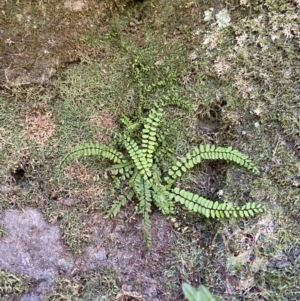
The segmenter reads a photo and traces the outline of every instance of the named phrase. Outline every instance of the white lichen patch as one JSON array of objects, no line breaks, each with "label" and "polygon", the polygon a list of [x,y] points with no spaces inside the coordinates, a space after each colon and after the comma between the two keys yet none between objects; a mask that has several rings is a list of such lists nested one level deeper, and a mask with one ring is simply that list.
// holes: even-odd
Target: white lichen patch
[{"label": "white lichen patch", "polygon": [[64,7],[69,10],[76,12],[79,12],[87,9],[88,7],[86,1],[78,0],[68,0],[64,2]]},{"label": "white lichen patch", "polygon": [[222,10],[216,14],[217,26],[220,28],[225,28],[229,26],[231,22],[231,18],[229,13],[227,9],[224,9]]},{"label": "white lichen patch", "polygon": [[212,32],[206,35],[205,36],[203,43],[204,48],[207,48],[208,50],[212,50],[216,48],[220,39],[220,35],[221,35],[220,31],[214,31],[216,32]]},{"label": "white lichen patch", "polygon": [[227,58],[222,57],[218,57],[214,64],[213,69],[216,73],[219,76],[223,75],[229,71],[232,67],[232,64],[225,59]]},{"label": "white lichen patch", "polygon": [[204,14],[204,21],[208,22],[209,21],[213,19],[213,10],[215,9],[211,8],[210,9],[205,11]]}]

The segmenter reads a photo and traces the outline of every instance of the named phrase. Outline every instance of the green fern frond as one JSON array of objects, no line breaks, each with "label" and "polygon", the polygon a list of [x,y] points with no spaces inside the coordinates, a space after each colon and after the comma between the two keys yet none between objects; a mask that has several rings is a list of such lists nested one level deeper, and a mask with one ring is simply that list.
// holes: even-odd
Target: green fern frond
[{"label": "green fern frond", "polygon": [[163,115],[163,110],[162,108],[157,106],[158,105],[154,105],[154,107],[150,112],[149,116],[146,118],[142,132],[142,151],[144,154],[148,163],[149,167],[151,167],[153,163],[153,154],[154,154],[158,144],[157,141],[157,133],[160,122]]},{"label": "green fern frond", "polygon": [[241,207],[234,207],[229,203],[220,203],[217,201],[212,201],[202,197],[198,195],[185,190],[180,190],[179,188],[175,188],[171,190],[172,192],[172,198],[177,202],[183,205],[190,210],[196,212],[200,213],[204,215],[208,218],[210,217],[215,218],[229,218],[232,216],[237,218],[238,216],[243,217],[249,217],[265,211],[265,207],[259,203],[247,203]]},{"label": "green fern frond", "polygon": [[164,179],[168,185],[172,185],[183,173],[192,168],[197,164],[201,163],[203,159],[204,160],[223,160],[230,161],[234,162],[255,173],[255,174],[259,174],[259,170],[251,159],[246,155],[242,153],[237,150],[232,149],[232,147],[217,147],[214,145],[201,145],[194,149],[191,153],[187,153],[184,157],[179,160],[170,168],[168,172],[168,176]]},{"label": "green fern frond", "polygon": [[[151,183],[147,180],[144,179],[141,174],[137,174],[135,178],[134,184],[133,188],[140,201],[137,206],[136,208],[138,213],[142,213],[144,215],[147,211],[144,210],[148,208],[145,204],[146,203],[147,203],[151,204],[152,198],[152,187]],[[150,212],[151,211],[147,212],[150,213]]]},{"label": "green fern frond", "polygon": [[67,153],[62,159],[59,164],[58,169],[58,177],[60,177],[61,172],[63,168],[73,160],[77,158],[79,158],[91,156],[101,156],[106,158],[110,160],[115,163],[119,164],[123,163],[127,163],[127,162],[124,158],[123,154],[115,150],[114,148],[96,143],[86,143],[77,146]]},{"label": "green fern frond", "polygon": [[193,111],[192,107],[189,101],[185,100],[182,99],[178,93],[177,89],[175,88],[171,88],[166,94],[162,96],[160,101],[163,106],[175,106],[179,108],[183,109],[189,112],[190,113],[194,112]]},{"label": "green fern frond", "polygon": [[151,164],[147,160],[144,152],[140,149],[135,141],[130,138],[131,137],[126,136],[124,140],[124,145],[130,156],[137,170],[143,175],[145,179],[152,176],[151,168]]},{"label": "green fern frond", "polygon": [[123,195],[119,197],[121,198],[115,201],[110,209],[106,214],[106,216],[107,218],[113,216],[115,217],[120,212],[122,207],[124,207],[127,203],[129,201],[133,198],[134,194],[134,191],[131,189],[130,189]]},{"label": "green fern frond", "polygon": [[118,177],[113,177],[112,180],[113,189],[112,187],[112,193],[115,194],[115,190],[117,190],[121,189],[121,179]]},{"label": "green fern frond", "polygon": [[122,123],[123,124],[124,124],[126,129],[131,128],[129,127],[134,127],[134,123],[131,121],[129,117],[124,114],[122,114],[122,118],[121,116],[120,120]]},{"label": "green fern frond", "polygon": [[129,118],[128,116],[124,115],[123,114],[120,120],[125,126],[125,132],[129,135],[130,135],[141,126],[140,122],[132,122]]},{"label": "green fern frond", "polygon": [[151,224],[147,225],[145,222],[145,217],[142,223],[142,232],[146,242],[147,249],[150,250],[151,250],[152,246],[152,237],[150,232],[151,226]]},{"label": "green fern frond", "polygon": [[139,199],[139,202],[136,207],[136,211],[143,216],[142,227],[142,229],[147,246],[148,249],[151,249],[152,242],[151,233],[150,235],[151,222],[150,217],[151,209],[152,197],[152,193],[151,189],[152,187],[149,181],[145,180],[139,175],[137,175],[134,187],[134,190]]},{"label": "green fern frond", "polygon": [[136,166],[131,162],[127,162],[125,163],[113,165],[109,168],[107,170],[111,172],[114,176],[118,175],[120,176],[122,180],[130,179],[134,172],[134,168]]},{"label": "green fern frond", "polygon": [[176,213],[175,212],[175,205],[172,199],[167,187],[162,185],[152,185],[153,192],[153,200],[155,204],[160,210],[164,215],[168,215]]}]

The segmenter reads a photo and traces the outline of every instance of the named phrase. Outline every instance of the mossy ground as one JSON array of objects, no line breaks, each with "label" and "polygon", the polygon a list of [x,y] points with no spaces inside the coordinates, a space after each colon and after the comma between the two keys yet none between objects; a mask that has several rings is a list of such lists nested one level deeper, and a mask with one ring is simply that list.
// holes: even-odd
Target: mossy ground
[{"label": "mossy ground", "polygon": [[[90,141],[109,143],[121,129],[119,121],[121,114],[136,118],[163,97],[177,103],[181,100],[191,109],[172,107],[167,110],[165,124],[170,130],[168,145],[173,147],[177,156],[183,155],[194,146],[203,143],[231,146],[249,155],[261,169],[261,175],[255,176],[235,166],[222,163],[209,163],[199,167],[183,179],[179,184],[209,198],[227,200],[240,204],[250,200],[262,202],[268,207],[268,212],[250,220],[212,221],[180,210],[172,225],[176,238],[172,247],[165,251],[164,265],[158,264],[164,276],[165,289],[160,300],[183,300],[179,283],[205,284],[215,294],[226,300],[299,300],[300,258],[300,226],[298,221],[300,210],[300,152],[300,112],[299,105],[300,79],[299,42],[300,30],[299,1],[163,1],[146,1],[142,3],[131,1],[108,1],[101,7],[94,1],[89,1],[89,10],[63,16],[73,22],[86,19],[86,27],[73,28],[71,35],[77,49],[68,56],[69,47],[64,54],[64,62],[47,85],[9,86],[3,84],[0,93],[0,144],[1,178],[0,209],[37,207],[45,214],[50,222],[60,225],[65,243],[78,255],[91,243],[91,214],[107,210],[111,202],[110,182],[102,176],[105,162],[92,160],[75,163],[66,171],[63,185],[59,186],[55,178],[56,167],[63,154],[78,143]],[[81,275],[71,280],[61,279],[47,300],[92,300],[93,292],[99,290],[110,300],[115,300],[119,281],[115,271]],[[7,15],[31,15],[36,18],[36,11],[43,10],[51,19],[56,1],[41,1],[34,3],[29,1],[34,12],[24,12],[24,3],[5,7]],[[230,12],[231,22],[227,28],[219,28],[216,22],[216,13],[225,8]],[[133,76],[132,65],[137,61],[149,70]],[[204,22],[204,11],[214,8],[212,20]],[[160,87],[147,91],[140,84],[148,85],[163,81]],[[9,26],[22,35],[25,29],[16,27]],[[126,293],[117,300],[126,300]],[[98,182],[92,180],[98,174]]]},{"label": "mossy ground", "polygon": [[1,290],[0,288],[1,300],[4,300],[2,301],[10,300],[11,295],[21,295],[25,293],[29,290],[30,286],[30,278],[23,275],[19,275],[5,270],[0,269],[0,284]]}]

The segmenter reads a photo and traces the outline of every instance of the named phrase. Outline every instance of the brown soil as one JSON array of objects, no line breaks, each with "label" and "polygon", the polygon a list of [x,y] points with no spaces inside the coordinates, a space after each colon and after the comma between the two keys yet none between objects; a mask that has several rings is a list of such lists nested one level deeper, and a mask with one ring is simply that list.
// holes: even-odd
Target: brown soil
[{"label": "brown soil", "polygon": [[99,268],[115,268],[120,275],[121,285],[124,292],[139,292],[143,293],[143,300],[165,300],[163,295],[165,282],[163,275],[164,271],[161,267],[166,265],[165,260],[165,254],[171,247],[175,237],[171,227],[165,219],[159,214],[154,214],[152,218],[153,224],[152,231],[154,247],[151,252],[146,252],[144,239],[141,233],[140,222],[135,220],[129,223],[124,213],[118,220],[106,220],[101,216],[97,216],[97,225],[93,229],[94,233],[92,244],[88,246],[82,256],[73,254],[62,242],[60,230],[58,226],[47,223],[40,212],[34,209],[27,209],[22,211],[14,210],[7,210],[1,220],[7,235],[0,242],[0,266],[10,271],[21,273],[32,277],[34,283],[30,292],[23,296],[20,300],[44,300],[45,294],[52,289],[55,279],[59,277],[71,278],[83,271],[87,271]]}]

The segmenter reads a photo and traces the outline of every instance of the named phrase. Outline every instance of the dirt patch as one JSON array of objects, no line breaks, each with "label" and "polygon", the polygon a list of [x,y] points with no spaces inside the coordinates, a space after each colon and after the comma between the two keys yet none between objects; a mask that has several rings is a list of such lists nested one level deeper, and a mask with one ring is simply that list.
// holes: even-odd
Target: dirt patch
[{"label": "dirt patch", "polygon": [[99,142],[104,144],[108,144],[111,143],[111,135],[116,129],[118,125],[117,124],[117,116],[104,109],[104,110],[97,114],[91,117],[91,124],[97,126],[99,129],[95,135],[95,140]]},{"label": "dirt patch", "polygon": [[121,277],[122,289],[125,291],[137,292],[143,295],[143,300],[167,300],[164,296],[166,281],[163,274],[166,271],[161,267],[166,267],[166,253],[171,247],[175,238],[170,224],[159,213],[152,215],[152,230],[153,248],[150,252],[146,251],[144,238],[141,231],[141,221],[133,221],[128,225],[128,217],[121,213],[118,222],[114,221],[102,222],[98,227],[94,228],[94,244],[87,249],[86,257],[88,261],[86,265],[89,268],[93,268],[96,262],[93,258],[102,257],[104,250],[107,252],[107,264],[117,269]]},{"label": "dirt patch", "polygon": [[[37,5],[33,3],[26,1],[17,5],[12,1],[1,1],[0,8],[2,12],[2,19],[0,22],[0,53],[3,60],[0,60],[0,86],[10,87],[33,84],[47,84],[52,76],[56,73],[57,67],[73,62],[79,61],[86,48],[78,39],[79,35],[87,30],[95,26],[102,20],[105,13],[110,7],[110,3],[90,1],[88,6],[87,1],[40,1]],[[93,18],[89,15],[91,11],[96,12]],[[98,20],[96,25],[94,20]]]},{"label": "dirt patch", "polygon": [[103,216],[98,216],[98,225],[94,227],[93,243],[87,248],[82,256],[76,256],[65,247],[61,240],[61,232],[58,225],[52,225],[46,222],[42,214],[33,208],[22,211],[14,210],[7,210],[1,219],[4,229],[7,234],[0,242],[0,266],[9,271],[29,276],[33,279],[31,291],[23,296],[20,300],[40,301],[47,300],[45,295],[52,290],[56,279],[62,277],[71,279],[82,272],[102,268],[115,268],[119,275],[123,292],[142,295],[145,300],[165,300],[163,294],[165,282],[162,275],[163,270],[157,267],[164,265],[164,254],[170,247],[174,239],[174,235],[167,221],[158,214],[154,214],[152,232],[155,248],[150,252],[145,252],[145,243],[141,234],[140,221],[131,221],[129,229],[124,215],[119,221],[111,220],[104,220]]},{"label": "dirt patch", "polygon": [[55,130],[55,125],[52,121],[51,119],[52,115],[51,111],[44,113],[43,113],[39,111],[34,111],[31,115],[25,116],[25,128],[24,133],[25,137],[36,142],[36,143],[43,144],[54,134]]}]

